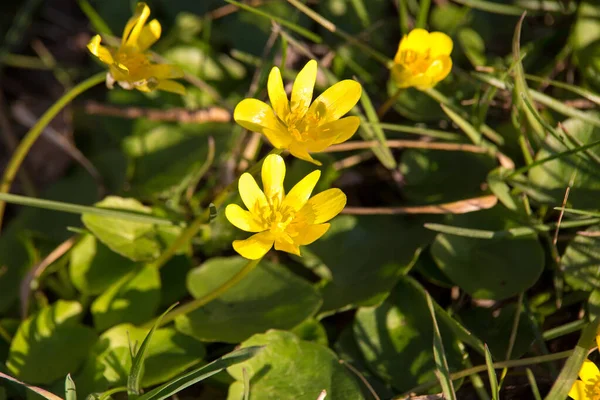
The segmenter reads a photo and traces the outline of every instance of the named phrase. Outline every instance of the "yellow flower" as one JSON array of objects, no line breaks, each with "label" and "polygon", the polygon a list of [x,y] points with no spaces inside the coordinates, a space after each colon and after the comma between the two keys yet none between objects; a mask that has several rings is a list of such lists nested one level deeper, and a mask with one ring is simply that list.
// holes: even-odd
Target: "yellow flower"
[{"label": "yellow flower", "polygon": [[225,213],[228,220],[239,229],[256,234],[245,240],[235,240],[232,247],[242,256],[249,259],[260,259],[275,245],[275,249],[298,255],[300,255],[299,246],[311,244],[326,233],[330,226],[327,222],[341,212],[346,203],[346,195],[339,189],[328,189],[311,198],[310,196],[320,176],[320,171],[313,171],[294,186],[286,196],[283,185],[286,170],[282,157],[278,155],[268,155],[265,160],[261,172],[264,193],[250,173],[244,173],[239,180],[239,190],[241,198],[248,211],[235,204],[231,204],[226,207]]},{"label": "yellow flower", "polygon": [[157,89],[185,95],[185,89],[183,85],[170,79],[184,77],[183,71],[177,66],[162,64],[155,64],[150,61],[150,56],[147,51],[161,36],[161,24],[155,19],[146,24],[151,11],[146,3],[138,3],[134,15],[125,26],[120,47],[116,48],[106,47],[100,44],[101,40],[100,35],[95,35],[87,45],[90,52],[97,57],[100,61],[109,66],[109,71],[107,75],[107,87],[112,88],[115,82],[125,89],[136,89],[143,92],[148,92]]},{"label": "yellow flower", "polygon": [[450,55],[453,48],[453,43],[451,38],[445,34],[440,32],[432,32],[430,33],[423,29],[414,29],[409,34],[404,36],[400,42],[398,50],[394,59],[394,64],[392,68],[392,76],[396,84],[400,88],[414,87],[420,90],[431,88],[448,76],[452,67],[452,61]]},{"label": "yellow flower", "polygon": [[[580,380],[576,380],[570,390],[568,396],[575,400],[600,400],[600,372],[597,366],[591,361],[586,359],[583,364],[579,372]],[[600,342],[598,336],[596,339]]]},{"label": "yellow flower", "polygon": [[311,103],[317,74],[317,62],[312,60],[298,73],[292,89],[290,102],[285,91],[280,71],[277,67],[273,67],[268,78],[267,88],[271,106],[256,99],[244,99],[235,107],[234,116],[235,121],[248,130],[264,134],[274,147],[288,150],[296,157],[319,165],[321,164],[310,156],[309,152],[321,152],[331,145],[346,141],[357,131],[360,121],[358,117],[352,116],[340,119],[354,107],[360,98],[362,90],[358,82],[351,80],[340,81],[325,91]]}]

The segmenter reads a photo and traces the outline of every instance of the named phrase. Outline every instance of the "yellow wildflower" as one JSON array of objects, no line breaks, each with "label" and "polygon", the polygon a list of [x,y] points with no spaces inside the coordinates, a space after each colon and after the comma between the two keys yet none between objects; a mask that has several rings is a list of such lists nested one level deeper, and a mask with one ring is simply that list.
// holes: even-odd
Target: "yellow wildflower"
[{"label": "yellow wildflower", "polygon": [[241,198],[248,211],[235,204],[227,205],[225,212],[227,219],[236,227],[245,231],[257,233],[245,240],[237,240],[233,242],[233,249],[247,259],[260,259],[274,246],[278,250],[300,255],[299,246],[311,244],[326,233],[330,226],[327,222],[341,212],[346,203],[346,195],[339,189],[328,189],[310,198],[310,196],[320,176],[320,171],[313,171],[294,186],[286,196],[283,186],[286,169],[283,158],[278,155],[268,155],[265,160],[261,171],[264,193],[250,173],[244,173],[239,180],[239,190]]},{"label": "yellow wildflower", "polygon": [[[600,400],[600,371],[596,365],[590,360],[586,359],[583,364],[579,372],[580,380],[576,380],[570,390],[568,396],[575,400]],[[600,343],[598,336],[596,340]]]},{"label": "yellow wildflower", "polygon": [[267,88],[271,106],[256,99],[244,99],[235,107],[234,116],[235,121],[248,130],[264,134],[274,147],[288,150],[296,157],[319,165],[321,164],[310,156],[309,152],[321,152],[333,144],[341,143],[349,139],[357,130],[360,122],[359,118],[354,116],[340,118],[353,108],[359,100],[362,92],[361,84],[352,80],[344,80],[335,84],[320,95],[311,104],[317,73],[317,62],[311,59],[298,74],[292,88],[290,102],[285,91],[280,71],[277,67],[273,67],[268,78]]},{"label": "yellow wildflower", "polygon": [[452,61],[450,55],[453,48],[453,42],[451,38],[445,34],[440,32],[432,32],[430,33],[423,29],[414,29],[409,34],[404,36],[400,42],[398,50],[394,59],[394,64],[392,68],[392,76],[396,84],[400,88],[414,87],[420,90],[431,88],[448,76],[452,67]]},{"label": "yellow wildflower", "polygon": [[146,3],[138,3],[134,15],[125,26],[120,47],[116,48],[106,47],[100,44],[101,40],[100,35],[94,36],[88,44],[89,51],[110,68],[107,74],[107,87],[112,88],[115,82],[125,89],[136,89],[143,92],[148,92],[157,89],[180,94],[185,94],[185,89],[183,85],[170,79],[183,77],[185,73],[178,67],[173,65],[155,64],[150,61],[150,55],[147,51],[161,36],[161,25],[155,18],[146,24],[151,11]]}]

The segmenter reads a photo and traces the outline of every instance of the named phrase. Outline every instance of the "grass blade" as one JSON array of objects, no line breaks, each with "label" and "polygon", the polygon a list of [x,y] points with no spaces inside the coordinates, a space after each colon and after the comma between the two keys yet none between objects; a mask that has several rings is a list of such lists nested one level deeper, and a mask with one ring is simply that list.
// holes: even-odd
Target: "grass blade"
[{"label": "grass blade", "polygon": [[432,318],[433,326],[433,350],[436,367],[436,374],[440,383],[445,399],[450,400],[456,400],[456,395],[450,373],[446,358],[440,331],[435,314],[435,311],[432,299],[428,293],[426,293],[427,304]]},{"label": "grass blade", "polygon": [[124,219],[139,222],[151,223],[158,225],[173,225],[173,222],[167,219],[150,215],[128,211],[97,207],[79,205],[56,201],[40,199],[30,197],[4,193],[0,193],[0,201],[15,204],[40,208],[44,209],[76,214],[88,214],[109,217]]},{"label": "grass blade", "polygon": [[44,389],[35,386],[29,385],[1,372],[0,373],[0,378],[10,381],[26,388],[44,398],[48,400],[63,400],[63,399]]},{"label": "grass blade", "polygon": [[496,372],[495,371],[491,354],[486,343],[485,348],[485,357],[491,392],[492,400],[499,400],[499,389]]},{"label": "grass blade", "polygon": [[141,382],[144,371],[144,362],[146,351],[151,341],[153,334],[160,325],[161,319],[177,305],[177,303],[171,306],[160,316],[156,320],[154,324],[142,343],[139,349],[133,358],[127,384],[127,390],[129,399],[134,399],[138,397],[141,392]]},{"label": "grass blade", "polygon": [[368,125],[361,123],[361,135],[366,140],[371,140],[375,139],[379,142],[378,146],[371,149],[384,166],[389,169],[394,169],[397,165],[392,153],[387,145],[385,135],[379,123],[377,113],[366,91],[363,91],[360,100],[361,104],[364,108],[366,117],[370,124]]},{"label": "grass blade", "polygon": [[74,382],[69,373],[67,376],[65,380],[65,400],[77,400],[76,389],[75,383]]},{"label": "grass blade", "polygon": [[542,398],[539,391],[535,377],[533,373],[530,368],[526,368],[526,371],[528,379],[532,392],[534,399],[535,400],[542,400]]},{"label": "grass blade", "polygon": [[161,400],[169,397],[188,387],[222,371],[231,366],[245,361],[255,356],[262,348],[261,346],[253,346],[240,349],[230,353],[206,365],[196,369],[182,376],[162,385],[139,397],[138,400]]},{"label": "grass blade", "polygon": [[589,349],[593,347],[598,328],[600,324],[600,318],[597,318],[584,329],[580,338],[573,352],[564,365],[559,375],[545,399],[546,400],[563,400],[568,397],[568,393],[577,377],[581,366],[588,355]]}]

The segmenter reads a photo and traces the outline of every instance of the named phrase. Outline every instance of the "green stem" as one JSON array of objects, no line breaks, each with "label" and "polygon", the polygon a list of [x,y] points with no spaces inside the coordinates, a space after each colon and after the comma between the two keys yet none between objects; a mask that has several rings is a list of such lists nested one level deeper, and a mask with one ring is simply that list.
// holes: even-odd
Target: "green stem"
[{"label": "green stem", "polygon": [[[18,171],[29,151],[46,127],[63,108],[76,97],[88,89],[104,81],[107,72],[101,72],[85,80],[74,87],[66,93],[44,113],[38,121],[27,133],[16,149],[4,172],[0,186],[0,193],[8,193]],[[4,201],[0,201],[0,227],[1,229],[6,204]]]},{"label": "green stem", "polygon": [[[251,272],[252,272],[263,258],[256,260],[251,260],[240,270],[233,276],[224,283],[206,295],[196,299],[176,308],[164,316],[160,322],[160,326],[164,326],[177,318],[178,316],[187,314],[201,307],[218,298],[227,291],[238,283]],[[151,328],[156,321],[154,320],[144,325],[145,328]]]}]

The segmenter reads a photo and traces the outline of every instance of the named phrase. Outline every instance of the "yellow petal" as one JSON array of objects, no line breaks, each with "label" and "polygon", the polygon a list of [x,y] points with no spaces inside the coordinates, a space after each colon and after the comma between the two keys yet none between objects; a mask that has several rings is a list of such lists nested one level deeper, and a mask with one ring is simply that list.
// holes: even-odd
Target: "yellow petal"
[{"label": "yellow petal", "polygon": [[413,72],[406,68],[401,64],[395,64],[391,70],[392,77],[395,83],[398,88],[405,88],[413,86],[413,82],[414,76]]},{"label": "yellow petal", "polygon": [[99,58],[101,62],[110,65],[114,63],[114,60],[110,51],[105,47],[101,45],[101,35],[95,35],[90,41],[87,46],[88,50],[95,56]]},{"label": "yellow petal", "polygon": [[138,49],[142,52],[147,50],[149,48],[160,38],[162,29],[159,20],[154,19],[144,26],[139,36],[137,46],[138,44]]},{"label": "yellow petal", "polygon": [[586,385],[583,381],[579,380],[576,380],[570,390],[568,394],[568,396],[575,400],[588,400],[592,399],[586,394]]},{"label": "yellow petal", "polygon": [[278,67],[273,67],[269,75],[267,88],[270,101],[273,109],[278,117],[283,120],[286,118],[289,113],[289,102],[285,91],[280,71]]},{"label": "yellow petal", "polygon": [[319,127],[318,140],[315,141],[308,144],[308,150],[311,152],[319,152],[324,150],[331,145],[344,142],[350,138],[357,130],[360,124],[360,118],[355,116],[349,116],[351,117],[346,117],[339,120],[327,123]]},{"label": "yellow petal", "polygon": [[133,17],[129,20],[126,26],[122,39],[122,43],[128,46],[138,46],[138,39],[150,14],[150,9],[146,3],[141,2],[137,3],[136,10]]},{"label": "yellow petal", "polygon": [[271,107],[261,101],[254,99],[243,99],[236,107],[234,111],[234,118],[237,123],[248,130],[264,134],[276,148],[287,148],[291,141],[291,136],[287,133],[287,129],[277,118]]},{"label": "yellow petal", "polygon": [[314,101],[309,110],[309,113],[314,115],[324,123],[336,120],[350,111],[356,104],[359,101],[362,91],[361,85],[357,82],[352,80],[344,80],[335,84],[324,92]]},{"label": "yellow petal", "polygon": [[299,236],[294,239],[300,245],[307,245],[312,243],[317,240],[321,237],[327,232],[330,227],[330,223],[326,223],[322,224],[314,225],[309,225],[303,230],[301,230]]},{"label": "yellow petal", "polygon": [[282,205],[285,207],[290,207],[297,211],[299,211],[306,204],[320,177],[321,173],[318,169],[310,173],[294,186],[286,196]]},{"label": "yellow petal", "polygon": [[148,78],[153,77],[160,80],[163,79],[167,79],[180,78],[185,75],[182,69],[176,65],[164,64],[153,64],[145,68],[147,71],[146,73]]},{"label": "yellow petal", "polygon": [[278,155],[272,154],[266,157],[263,164],[261,172],[262,181],[265,195],[268,199],[278,198],[279,200],[283,199],[284,191],[283,183],[286,171],[285,163],[282,157]]},{"label": "yellow petal", "polygon": [[243,202],[251,213],[258,213],[259,208],[268,206],[267,200],[264,194],[257,184],[255,180],[252,175],[248,173],[243,173],[239,179],[239,190],[240,196]]},{"label": "yellow petal", "polygon": [[328,221],[340,213],[346,205],[346,195],[339,189],[335,188],[326,190],[309,199],[296,216],[296,218],[305,220],[314,224],[320,224]]},{"label": "yellow petal", "polygon": [[235,240],[232,244],[235,251],[245,258],[253,260],[259,259],[265,255],[272,247],[274,243],[274,236],[268,231],[264,232],[258,233],[245,240]]},{"label": "yellow petal", "polygon": [[593,362],[588,359],[586,359],[583,363],[579,372],[579,376],[582,381],[586,382],[590,380],[596,380],[600,378],[600,372],[597,366]]},{"label": "yellow petal", "polygon": [[428,46],[431,50],[430,57],[435,58],[442,56],[448,56],[451,54],[453,47],[453,41],[449,36],[444,33],[440,32],[430,32],[428,39]]},{"label": "yellow petal", "polygon": [[181,84],[175,81],[171,80],[160,80],[156,89],[174,93],[182,95],[186,95],[186,90],[184,86]]},{"label": "yellow petal", "polygon": [[299,116],[303,116],[309,108],[312,99],[317,73],[317,62],[314,60],[310,60],[298,74],[294,82],[291,95],[291,110],[296,111]]},{"label": "yellow petal", "polygon": [[258,219],[254,217],[251,213],[247,211],[242,209],[239,205],[235,204],[229,204],[226,208],[225,213],[226,217],[231,224],[242,230],[249,232],[261,232],[265,230],[263,226]]},{"label": "yellow petal", "polygon": [[[418,28],[413,30],[406,36],[404,36],[399,45],[398,52],[403,51],[410,50],[414,51],[419,52],[425,51],[429,46],[429,32],[423,29]],[[397,53],[395,60],[399,57]]]},{"label": "yellow petal", "polygon": [[282,240],[278,237],[275,241],[275,249],[279,251],[283,251],[286,252],[300,256],[300,250],[298,245],[292,242],[293,243],[287,242],[289,241]]},{"label": "yellow petal", "polygon": [[299,143],[294,141],[290,144],[289,149],[290,153],[295,157],[312,163],[318,166],[322,165],[320,161],[315,160],[308,152],[306,143]]}]

